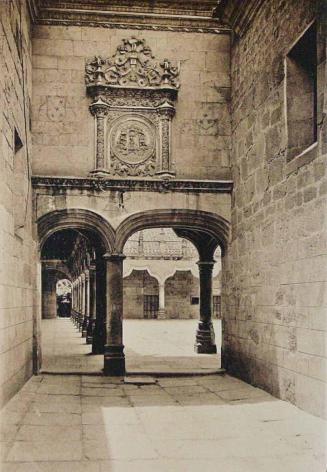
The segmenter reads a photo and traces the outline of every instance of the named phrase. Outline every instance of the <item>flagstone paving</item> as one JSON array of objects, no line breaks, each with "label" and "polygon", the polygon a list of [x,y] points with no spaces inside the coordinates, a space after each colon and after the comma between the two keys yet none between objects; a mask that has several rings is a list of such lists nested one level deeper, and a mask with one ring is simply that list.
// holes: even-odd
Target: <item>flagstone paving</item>
[{"label": "flagstone paving", "polygon": [[110,378],[99,375],[65,375],[43,374],[31,378],[22,389],[6,406],[1,413],[1,429],[0,440],[3,472],[220,472],[325,472],[326,422],[302,411],[290,404],[276,399],[265,392],[228,375],[213,375],[178,377],[154,378],[154,384],[137,385],[124,382],[123,378]]},{"label": "flagstone paving", "polygon": [[16,396],[7,404],[1,415],[1,450],[3,459],[2,472],[92,472],[166,471],[186,472],[199,471],[208,472],[221,470],[225,472],[325,472],[324,459],[326,423],[320,419],[312,416],[285,402],[275,399],[268,394],[227,375],[179,378],[159,378],[154,385],[137,386],[132,384],[124,384],[123,380],[97,376],[41,375],[32,378]]}]

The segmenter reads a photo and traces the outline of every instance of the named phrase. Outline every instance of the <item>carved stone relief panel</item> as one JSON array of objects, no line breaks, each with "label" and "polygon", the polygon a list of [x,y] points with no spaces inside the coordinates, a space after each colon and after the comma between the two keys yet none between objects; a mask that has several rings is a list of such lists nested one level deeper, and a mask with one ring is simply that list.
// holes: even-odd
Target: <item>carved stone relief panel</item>
[{"label": "carved stone relief panel", "polygon": [[110,169],[114,174],[126,176],[147,175],[153,175],[156,170],[157,145],[158,143],[155,126],[141,115],[133,114],[123,114],[121,117],[114,121],[110,129],[108,142],[109,144],[109,157]]},{"label": "carved stone relief panel", "polygon": [[175,103],[179,86],[178,80],[179,74],[179,67],[173,65],[166,59],[159,63],[155,61],[150,48],[146,45],[144,40],[132,38],[123,41],[112,58],[95,57],[87,61],[85,71],[85,76],[87,91],[93,100],[90,109],[96,120],[95,168],[91,173],[96,176],[103,177],[107,175],[127,176],[152,176],[156,175],[169,178],[174,176],[171,158],[171,121],[175,113]]}]

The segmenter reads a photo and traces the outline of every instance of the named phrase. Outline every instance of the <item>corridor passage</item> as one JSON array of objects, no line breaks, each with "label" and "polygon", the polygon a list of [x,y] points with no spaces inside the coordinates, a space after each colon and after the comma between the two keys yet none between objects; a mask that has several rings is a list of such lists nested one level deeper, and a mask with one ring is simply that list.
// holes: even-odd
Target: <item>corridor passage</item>
[{"label": "corridor passage", "polygon": [[97,376],[73,375],[42,375],[32,378],[14,398],[8,403],[1,416],[1,441],[3,461],[1,472],[200,472],[324,472],[324,448],[326,425],[323,421],[300,410],[288,403],[275,399],[266,393],[229,376],[215,376],[168,378],[159,378],[154,385],[142,385],[124,384],[121,380]]},{"label": "corridor passage", "polygon": [[[220,355],[198,354],[194,352],[195,333],[197,324],[197,320],[124,320],[124,337],[127,373],[141,372],[146,373],[200,373],[217,371],[220,367]],[[42,353],[43,357],[42,370],[47,373],[100,373],[103,366],[103,355],[90,355],[91,346],[86,344],[80,333],[74,326],[71,320],[66,318],[59,318],[48,320],[42,320]],[[214,320],[217,348],[220,353],[221,339],[221,320]]]}]

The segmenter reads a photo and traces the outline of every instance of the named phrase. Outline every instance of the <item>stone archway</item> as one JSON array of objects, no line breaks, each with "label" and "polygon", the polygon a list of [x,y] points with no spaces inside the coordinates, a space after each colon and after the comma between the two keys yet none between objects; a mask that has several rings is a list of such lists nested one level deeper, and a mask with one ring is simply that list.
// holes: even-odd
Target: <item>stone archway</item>
[{"label": "stone archway", "polygon": [[107,290],[106,256],[112,252],[114,247],[115,233],[108,221],[96,213],[85,209],[67,209],[49,212],[38,219],[37,223],[41,260],[44,259],[44,251],[46,254],[48,244],[53,238],[73,235],[72,239],[75,243],[78,239],[85,242],[85,246],[91,247],[93,257],[88,259],[87,267],[83,261],[83,273],[75,274],[71,267],[67,268],[72,284],[72,297],[74,304],[77,299],[83,307],[78,314],[79,327],[83,337],[87,338],[88,327],[92,325],[93,335],[88,336],[87,344],[92,344],[92,352],[96,354],[103,353],[106,335],[105,330]]},{"label": "stone archway", "polygon": [[174,229],[178,229],[198,231],[213,239],[221,246],[222,254],[226,251],[229,237],[229,222],[224,218],[216,214],[210,212],[184,209],[163,210],[150,210],[134,214],[123,221],[118,227],[116,231],[116,242],[115,246],[118,253],[122,252],[126,241],[134,232],[149,228],[160,227],[170,227]]},{"label": "stone archway", "polygon": [[55,232],[64,229],[82,229],[98,235],[102,243],[105,252],[111,253],[114,247],[115,237],[115,232],[107,220],[106,220],[100,215],[92,211],[83,209],[66,209],[62,210],[56,210],[45,214],[37,220],[37,224],[40,249],[42,249],[44,243],[49,236]]},{"label": "stone archway", "polygon": [[177,231],[183,232],[183,237],[187,237],[197,247],[199,255],[200,295],[201,300],[200,307],[200,319],[196,337],[196,348],[198,353],[217,353],[211,319],[212,313],[212,284],[213,254],[219,244],[223,256],[226,252],[229,236],[229,222],[220,216],[210,212],[182,209],[160,209],[137,213],[126,218],[116,229],[115,252],[108,257],[107,271],[109,275],[108,290],[109,309],[107,311],[107,342],[105,349],[104,370],[107,375],[123,375],[125,371],[124,349],[122,332],[123,310],[123,261],[125,257],[123,253],[125,243],[132,234],[140,230],[159,227],[170,227]]}]

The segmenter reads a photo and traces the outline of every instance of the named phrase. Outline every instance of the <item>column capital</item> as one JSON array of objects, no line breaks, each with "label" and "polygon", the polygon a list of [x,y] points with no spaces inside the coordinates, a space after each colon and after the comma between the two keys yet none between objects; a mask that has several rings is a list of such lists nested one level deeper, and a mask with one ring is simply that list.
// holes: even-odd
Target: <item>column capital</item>
[{"label": "column capital", "polygon": [[116,261],[123,260],[127,257],[124,254],[120,253],[106,253],[102,256],[105,260],[110,261]]},{"label": "column capital", "polygon": [[97,117],[104,117],[108,114],[110,106],[100,98],[98,98],[98,100],[92,103],[89,108],[92,114]]},{"label": "column capital", "polygon": [[198,265],[200,269],[203,268],[213,268],[213,267],[216,262],[216,260],[211,259],[213,260],[207,261],[200,260],[197,262],[197,266]]}]

